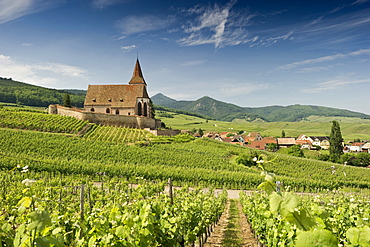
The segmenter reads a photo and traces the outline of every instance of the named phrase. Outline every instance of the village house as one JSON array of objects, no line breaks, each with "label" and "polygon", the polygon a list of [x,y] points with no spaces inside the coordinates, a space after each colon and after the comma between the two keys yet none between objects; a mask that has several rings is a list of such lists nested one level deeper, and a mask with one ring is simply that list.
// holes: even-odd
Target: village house
[{"label": "village house", "polygon": [[306,136],[305,134],[301,134],[297,139],[298,141],[309,140],[312,145],[310,146],[318,146],[322,148],[320,149],[325,149],[325,150],[329,149],[330,145],[329,137],[327,136]]},{"label": "village house", "polygon": [[348,145],[347,144],[345,148],[347,149],[347,151],[352,152],[362,152],[362,149],[364,145],[364,143],[360,142],[356,142],[352,143]]},{"label": "village house", "polygon": [[285,138],[277,138],[277,143],[279,148],[285,148],[292,147],[290,146],[296,145],[295,138],[287,137]]},{"label": "village house", "polygon": [[362,152],[365,152],[370,153],[370,142],[367,143],[362,146]]}]

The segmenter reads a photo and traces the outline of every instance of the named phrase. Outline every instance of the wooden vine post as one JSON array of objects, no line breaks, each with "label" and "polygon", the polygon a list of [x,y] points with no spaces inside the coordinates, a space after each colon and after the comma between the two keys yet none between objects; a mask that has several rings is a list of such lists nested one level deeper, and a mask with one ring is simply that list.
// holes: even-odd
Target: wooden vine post
[{"label": "wooden vine post", "polygon": [[173,194],[172,181],[170,177],[168,180],[169,193],[170,201],[171,206],[173,203]]}]

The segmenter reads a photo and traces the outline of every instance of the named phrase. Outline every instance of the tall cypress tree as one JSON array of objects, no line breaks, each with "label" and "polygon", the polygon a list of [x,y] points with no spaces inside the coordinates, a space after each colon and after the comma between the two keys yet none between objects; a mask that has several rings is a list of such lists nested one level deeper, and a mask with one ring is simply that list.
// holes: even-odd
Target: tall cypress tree
[{"label": "tall cypress tree", "polygon": [[337,121],[332,121],[332,126],[330,136],[330,147],[329,151],[330,153],[330,160],[333,162],[339,162],[340,158],[343,153],[343,140],[339,124]]},{"label": "tall cypress tree", "polygon": [[71,102],[70,95],[67,93],[65,93],[64,96],[64,101],[63,106],[68,107],[73,107],[71,106]]}]

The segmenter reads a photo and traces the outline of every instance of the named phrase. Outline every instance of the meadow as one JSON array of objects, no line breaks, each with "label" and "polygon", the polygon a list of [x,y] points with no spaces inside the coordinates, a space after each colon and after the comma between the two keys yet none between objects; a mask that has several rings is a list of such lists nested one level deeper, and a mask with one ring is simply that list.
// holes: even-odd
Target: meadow
[{"label": "meadow", "polygon": [[233,132],[245,131],[246,133],[253,132],[259,132],[262,136],[267,137],[267,136],[280,137],[283,129],[287,137],[297,137],[301,134],[316,136],[329,136],[330,134],[332,123],[331,121],[335,120],[339,122],[341,129],[342,135],[345,141],[352,141],[358,138],[361,140],[370,140],[370,120],[365,119],[342,117],[322,117],[312,116],[304,121],[300,122],[248,122],[244,120],[234,120],[233,122],[215,121],[187,115],[174,113],[168,113],[173,117],[161,117],[159,112],[158,116],[166,125],[166,126],[174,129],[189,130],[202,128],[207,132]]}]

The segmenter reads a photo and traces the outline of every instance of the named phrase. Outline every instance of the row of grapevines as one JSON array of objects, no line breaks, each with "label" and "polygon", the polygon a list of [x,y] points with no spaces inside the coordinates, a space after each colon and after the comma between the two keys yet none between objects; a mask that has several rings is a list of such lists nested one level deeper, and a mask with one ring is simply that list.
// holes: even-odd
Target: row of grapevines
[{"label": "row of grapevines", "polygon": [[147,131],[139,129],[125,128],[121,127],[107,126],[96,126],[83,136],[86,138],[95,141],[102,141],[115,143],[119,144],[128,143],[134,143],[138,141],[147,141],[154,137],[154,135]]},{"label": "row of grapevines", "polygon": [[[319,244],[315,246],[347,246],[370,246],[370,210],[368,206],[370,202],[370,198],[365,198],[361,195],[331,194],[321,194],[314,196],[307,196],[303,198],[299,204],[295,204],[298,200],[295,195],[287,193],[283,194],[283,201],[276,201],[276,196],[267,196],[266,194],[256,193],[252,195],[247,195],[241,192],[240,199],[243,206],[243,211],[246,215],[260,241],[268,246],[300,246],[297,242],[301,243],[311,241],[303,238],[307,234],[299,235],[312,227],[310,238],[314,239]],[[297,224],[308,224],[307,229],[297,226]],[[294,217],[294,221],[287,221],[287,217]],[[288,215],[289,212],[295,212],[295,214]],[[309,222],[311,218],[315,221]]]},{"label": "row of grapevines", "polygon": [[59,177],[53,178],[40,178],[31,185],[23,183],[25,174],[28,178],[32,173],[24,172],[24,166],[21,172],[0,172],[1,183],[7,187],[7,193],[2,195],[5,203],[0,203],[2,210],[0,217],[0,245],[5,246],[185,246],[193,243],[205,230],[218,219],[223,211],[226,199],[226,192],[216,198],[213,192],[204,193],[199,190],[193,190],[183,189],[174,191],[173,202],[166,194],[160,193],[163,189],[163,183],[157,184],[142,183],[136,188],[131,188],[124,182],[116,181],[107,183],[103,189],[99,186],[85,185],[89,192],[85,194],[80,193],[82,186],[76,187],[76,180],[70,185],[71,180]]},{"label": "row of grapevines", "polygon": [[[262,171],[261,175],[265,176],[265,182],[261,183],[258,187],[267,193],[255,193],[251,195],[240,193],[240,199],[243,206],[243,211],[246,215],[260,241],[268,246],[294,246],[298,247],[311,246],[324,246],[328,247],[347,246],[370,246],[370,210],[368,206],[370,202],[370,197],[358,194],[341,194],[338,192],[331,194],[308,195],[300,197],[292,192],[280,192],[284,188],[280,182],[275,182],[275,174],[267,171],[267,166],[261,156],[255,159]],[[267,163],[273,163],[269,160]]]},{"label": "row of grapevines", "polygon": [[50,115],[38,112],[33,112],[16,110],[9,108],[0,108],[0,127],[12,128],[32,130],[47,132],[77,133],[79,131],[87,124],[87,121],[83,121],[72,117],[68,117],[56,115]]},{"label": "row of grapevines", "polygon": [[[113,143],[97,141],[93,141],[83,138],[61,136],[45,133],[14,131],[4,129],[0,131],[0,143],[1,149],[0,166],[9,168],[17,164],[30,165],[35,170],[58,171],[62,173],[93,174],[97,172],[105,172],[111,176],[122,176],[130,178],[140,176],[150,179],[164,179],[171,177],[178,183],[190,183],[194,185],[200,185],[241,189],[249,189],[254,188],[262,181],[257,168],[240,165],[236,165],[230,162],[229,157],[233,154],[247,151],[247,149],[214,141],[199,139],[195,141],[180,144],[140,146],[134,145],[117,145]],[[347,181],[336,180],[329,174],[322,175],[319,179],[310,179],[300,172],[301,165],[292,163],[290,168],[298,172],[293,176],[278,176],[278,179],[286,185],[295,188],[302,188],[306,191],[314,191],[318,188],[323,189],[336,189],[342,186],[369,187],[369,170],[363,168],[347,167]],[[315,164],[323,169],[328,163],[316,162]]]}]

